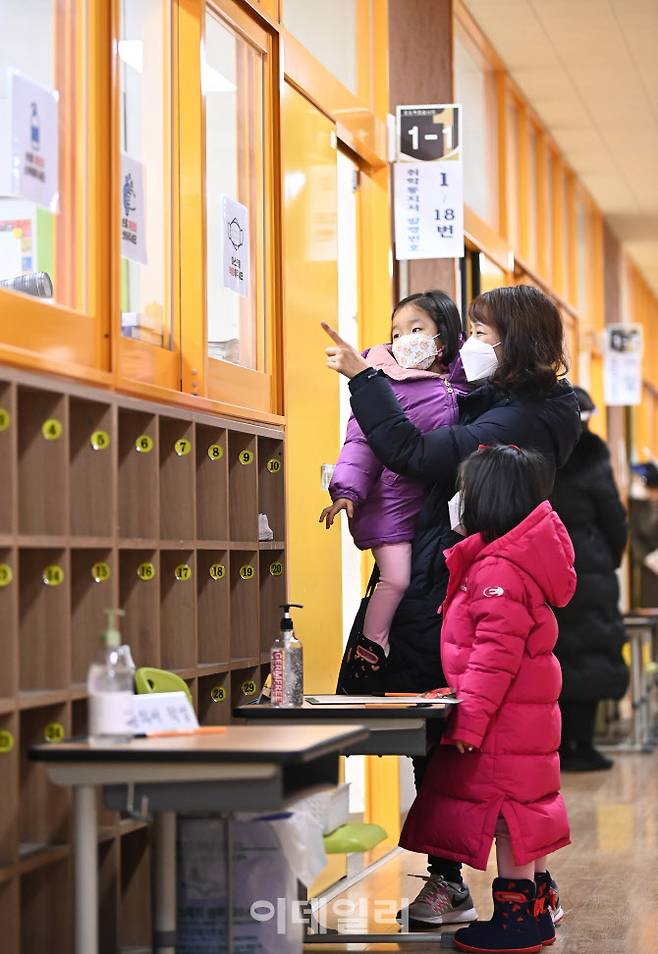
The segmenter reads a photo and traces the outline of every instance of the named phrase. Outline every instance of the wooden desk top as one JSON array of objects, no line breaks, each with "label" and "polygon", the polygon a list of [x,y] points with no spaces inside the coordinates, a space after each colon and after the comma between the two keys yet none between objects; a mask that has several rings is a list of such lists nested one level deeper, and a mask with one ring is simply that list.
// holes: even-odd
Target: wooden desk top
[{"label": "wooden desk top", "polygon": [[456,703],[435,704],[428,706],[414,706],[394,705],[378,707],[368,707],[348,701],[349,697],[345,696],[345,705],[323,704],[312,704],[307,701],[300,707],[289,708],[275,707],[268,703],[251,703],[235,707],[233,711],[234,717],[251,720],[309,721],[321,723],[352,722],[367,725],[372,721],[376,722],[383,719],[394,720],[445,720]]}]

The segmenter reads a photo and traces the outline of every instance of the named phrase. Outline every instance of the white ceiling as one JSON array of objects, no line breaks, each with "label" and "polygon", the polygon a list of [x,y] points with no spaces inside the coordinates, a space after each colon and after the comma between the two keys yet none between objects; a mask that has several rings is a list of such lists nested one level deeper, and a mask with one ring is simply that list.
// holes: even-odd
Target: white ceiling
[{"label": "white ceiling", "polygon": [[658,0],[464,0],[467,7],[564,154],[655,291],[658,293]]}]

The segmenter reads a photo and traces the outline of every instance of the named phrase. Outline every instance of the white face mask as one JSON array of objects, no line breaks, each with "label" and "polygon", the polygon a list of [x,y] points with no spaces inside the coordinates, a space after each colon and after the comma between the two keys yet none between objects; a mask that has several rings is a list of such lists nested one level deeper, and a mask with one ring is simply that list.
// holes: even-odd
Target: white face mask
[{"label": "white face mask", "polygon": [[[460,350],[460,355],[467,380],[473,382],[488,379],[494,373],[499,363],[494,348],[495,346],[470,336]],[[500,344],[499,340],[496,345]]]},{"label": "white face mask", "polygon": [[466,531],[461,522],[463,506],[462,492],[460,489],[448,502],[449,513],[451,528],[456,533],[466,536]]},{"label": "white face mask", "polygon": [[589,421],[592,416],[593,412],[594,411],[581,411],[580,414],[580,418],[583,423]]},{"label": "white face mask", "polygon": [[435,340],[440,335],[432,336],[421,333],[411,333],[398,337],[392,344],[392,352],[398,364],[406,369],[428,370],[442,351],[436,347]]}]

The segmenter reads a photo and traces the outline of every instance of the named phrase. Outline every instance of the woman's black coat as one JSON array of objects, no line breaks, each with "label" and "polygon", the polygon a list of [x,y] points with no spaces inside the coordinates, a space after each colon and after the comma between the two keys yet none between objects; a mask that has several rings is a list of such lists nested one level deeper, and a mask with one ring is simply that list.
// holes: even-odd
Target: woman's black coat
[{"label": "woman's black coat", "polygon": [[565,524],[573,542],[576,556],[575,564],[578,580],[576,592],[568,606],[555,612],[560,626],[556,651],[562,667],[563,679],[562,699],[570,702],[620,698],[627,689],[628,671],[621,655],[621,648],[625,640],[625,631],[618,607],[619,591],[616,569],[620,564],[627,538],[627,517],[615,484],[607,445],[596,435],[585,430],[565,467],[558,473],[552,503]]},{"label": "woman's black coat", "polygon": [[399,606],[391,628],[386,674],[387,690],[417,692],[445,685],[440,658],[440,618],[437,614],[445,597],[448,576],[443,551],[462,539],[451,531],[446,501],[454,494],[458,465],[482,444],[511,443],[538,450],[547,459],[547,497],[552,489],[556,465],[561,467],[569,456],[581,432],[578,404],[571,386],[566,382],[559,383],[549,396],[541,398],[520,394],[505,394],[488,383],[460,399],[459,425],[443,427],[424,435],[405,416],[385,377],[371,368],[356,376],[350,383],[352,410],[372,449],[385,466],[399,474],[420,480],[432,488],[420,515],[412,552],[411,584]]}]

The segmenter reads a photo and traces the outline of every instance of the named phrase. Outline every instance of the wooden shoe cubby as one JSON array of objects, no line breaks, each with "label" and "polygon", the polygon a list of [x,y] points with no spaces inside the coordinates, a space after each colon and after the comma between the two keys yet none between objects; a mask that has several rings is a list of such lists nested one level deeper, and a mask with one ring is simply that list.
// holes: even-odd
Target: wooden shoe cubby
[{"label": "wooden shoe cubby", "polygon": [[[70,793],[49,783],[42,766],[26,760],[30,745],[86,732],[86,673],[98,650],[105,609],[120,606],[126,613],[120,627],[137,663],[176,670],[190,687],[202,724],[228,723],[234,705],[255,699],[268,670],[269,651],[286,594],[284,440],[282,429],[186,411],[48,377],[0,367],[0,805],[0,922],[3,926],[2,954],[29,954],[46,948],[53,954],[69,954],[72,942]],[[150,831],[142,823],[107,810],[99,803],[99,846],[101,950],[107,954],[150,943]],[[266,513],[275,539],[258,541],[258,512]]]}]

